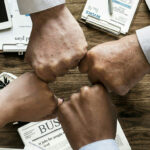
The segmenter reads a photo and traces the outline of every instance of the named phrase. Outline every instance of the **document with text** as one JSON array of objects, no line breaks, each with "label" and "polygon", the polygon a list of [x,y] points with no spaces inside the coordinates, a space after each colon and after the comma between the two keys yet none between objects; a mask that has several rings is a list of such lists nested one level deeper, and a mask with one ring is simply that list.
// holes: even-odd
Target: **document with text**
[{"label": "document with text", "polygon": [[[22,139],[22,140],[27,147],[26,149],[30,150],[34,150],[34,146],[35,148],[35,150],[72,150],[72,149],[61,126],[61,125],[57,119],[54,119],[50,120],[39,122],[30,123],[18,129],[18,131]],[[117,130],[116,142],[119,148],[119,150],[131,150],[131,148],[123,131],[121,127],[119,122],[118,121]]]}]

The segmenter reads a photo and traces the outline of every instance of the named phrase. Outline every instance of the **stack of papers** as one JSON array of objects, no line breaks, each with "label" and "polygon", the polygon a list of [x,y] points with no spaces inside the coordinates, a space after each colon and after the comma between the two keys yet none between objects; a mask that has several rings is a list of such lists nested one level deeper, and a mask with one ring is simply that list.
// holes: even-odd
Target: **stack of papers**
[{"label": "stack of papers", "polygon": [[118,35],[121,33],[123,34],[127,34],[129,30],[131,24],[135,13],[138,5],[139,4],[139,0],[112,0],[113,9],[113,13],[114,14],[110,15],[109,10],[108,0],[87,0],[85,7],[81,16],[81,18],[84,22],[92,25],[98,28],[111,33]]}]

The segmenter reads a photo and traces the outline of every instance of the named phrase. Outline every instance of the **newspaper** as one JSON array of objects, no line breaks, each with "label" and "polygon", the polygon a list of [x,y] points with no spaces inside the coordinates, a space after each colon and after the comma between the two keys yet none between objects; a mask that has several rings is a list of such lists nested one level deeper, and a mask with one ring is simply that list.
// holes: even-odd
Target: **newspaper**
[{"label": "newspaper", "polygon": [[51,119],[53,120],[38,122],[30,123],[26,125],[25,126],[18,129],[18,131],[25,145],[29,145],[28,144],[35,146],[34,145],[41,150],[72,150],[72,149],[69,144],[67,139],[62,129],[61,125],[57,119]]},{"label": "newspaper", "polygon": [[109,12],[108,0],[103,0],[105,1],[99,0],[87,0],[86,4],[81,16],[81,19],[87,23],[88,23],[99,28],[117,35],[121,34],[119,33],[125,34],[128,32],[133,19],[135,13],[138,5],[139,4],[139,0],[112,0],[113,9],[113,13],[111,16]]},{"label": "newspaper", "polygon": [[[62,128],[61,125],[57,119],[51,119],[53,120],[49,120],[40,122],[36,122],[30,123],[18,129],[18,131],[24,143],[27,147],[25,150],[72,150],[72,149],[68,141]],[[131,150],[131,148],[119,123],[118,121],[117,131],[116,142],[119,148],[119,150]],[[31,147],[33,148],[30,148]]]},{"label": "newspaper", "polygon": [[24,149],[19,149],[7,148],[0,148],[0,150],[22,150]]}]

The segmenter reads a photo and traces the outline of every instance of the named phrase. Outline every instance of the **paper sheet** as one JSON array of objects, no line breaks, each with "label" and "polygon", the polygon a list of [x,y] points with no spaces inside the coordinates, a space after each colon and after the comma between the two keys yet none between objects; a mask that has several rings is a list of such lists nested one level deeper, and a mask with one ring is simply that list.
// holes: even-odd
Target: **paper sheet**
[{"label": "paper sheet", "polygon": [[145,0],[149,9],[150,9],[150,0]]},{"label": "paper sheet", "polygon": [[[132,21],[137,7],[139,2],[139,0],[112,0],[113,4],[113,15],[110,15],[109,11],[108,0],[87,0],[87,2],[82,14],[81,18],[84,20],[85,20],[90,16],[97,19],[101,25],[109,28],[113,28],[114,31],[116,29],[113,27],[118,27],[118,30],[120,27],[120,31],[122,34],[126,34],[128,32]],[[105,24],[104,22],[105,20]]]},{"label": "paper sheet", "polygon": [[9,8],[12,19],[12,21],[13,27],[11,29],[5,30],[1,30],[0,33],[0,50],[2,50],[3,44],[14,44],[19,43],[28,44],[31,31],[32,27],[32,23],[31,19],[29,15],[20,15],[18,7],[17,0],[8,0]]}]

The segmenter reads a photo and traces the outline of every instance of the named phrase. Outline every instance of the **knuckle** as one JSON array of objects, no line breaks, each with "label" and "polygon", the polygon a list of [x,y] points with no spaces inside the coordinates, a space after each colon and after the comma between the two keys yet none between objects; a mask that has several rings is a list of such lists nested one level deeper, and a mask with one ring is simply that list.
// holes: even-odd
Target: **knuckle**
[{"label": "knuckle", "polygon": [[87,49],[85,48],[78,48],[76,52],[74,57],[78,58],[78,60],[82,59],[86,54],[87,53]]},{"label": "knuckle", "polygon": [[50,69],[53,73],[55,76],[60,76],[64,75],[67,71],[68,69],[66,64],[69,64],[69,60],[68,62],[64,62],[67,60],[61,60],[58,62],[57,60],[55,63],[51,64],[51,68]]},{"label": "knuckle", "polygon": [[91,59],[95,57],[95,54],[93,50],[90,50],[89,52],[88,50],[87,57]]},{"label": "knuckle", "polygon": [[97,72],[99,71],[100,73],[102,69],[103,70],[104,69],[99,66],[100,65],[94,64],[92,68],[92,71]]},{"label": "knuckle", "polygon": [[115,79],[113,83],[112,82],[113,91],[118,94],[122,96],[126,95],[129,91],[129,87],[127,82],[126,84],[126,81],[125,81],[120,78],[119,80],[119,77],[116,81]]},{"label": "knuckle", "polygon": [[75,100],[79,98],[79,93],[74,93],[73,95],[72,93],[71,100]]},{"label": "knuckle", "polygon": [[92,90],[93,94],[97,95],[97,94],[101,95],[101,96],[106,94],[106,90],[103,85],[95,85],[94,87],[93,85],[91,92]]},{"label": "knuckle", "polygon": [[65,55],[67,56],[63,59],[62,60],[61,62],[65,65],[63,66],[69,66],[72,61],[73,57],[69,56],[71,55]]},{"label": "knuckle", "polygon": [[96,63],[94,63],[93,70],[98,71],[96,72],[102,74],[104,73],[108,70],[105,69],[109,68],[105,65],[107,64],[101,63],[102,64]]},{"label": "knuckle", "polygon": [[46,67],[46,65],[44,64],[41,64],[37,65],[37,70],[39,71],[43,71]]},{"label": "knuckle", "polygon": [[66,114],[68,109],[69,109],[69,104],[70,106],[69,102],[66,102],[59,106],[59,110],[58,108],[59,113],[64,114]]},{"label": "knuckle", "polygon": [[54,61],[49,62],[48,67],[53,69],[57,68],[57,65],[58,67],[61,61],[56,60]]},{"label": "knuckle", "polygon": [[43,72],[44,68],[45,70],[45,65],[42,63],[33,62],[32,65],[33,69],[37,72]]},{"label": "knuckle", "polygon": [[87,52],[87,48],[86,50],[85,48],[81,50],[79,55],[80,55],[81,58],[84,57]]},{"label": "knuckle", "polygon": [[82,88],[81,88],[80,92],[82,97],[87,97],[89,95],[90,91],[90,87],[86,86]]},{"label": "knuckle", "polygon": [[115,92],[117,93],[121,96],[125,96],[129,91],[129,89],[123,89],[125,90],[119,89]]}]

